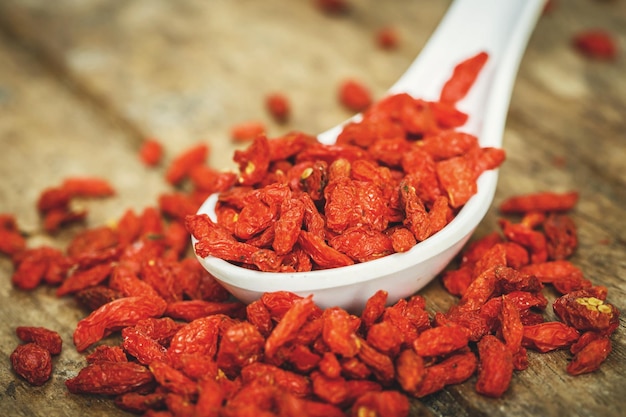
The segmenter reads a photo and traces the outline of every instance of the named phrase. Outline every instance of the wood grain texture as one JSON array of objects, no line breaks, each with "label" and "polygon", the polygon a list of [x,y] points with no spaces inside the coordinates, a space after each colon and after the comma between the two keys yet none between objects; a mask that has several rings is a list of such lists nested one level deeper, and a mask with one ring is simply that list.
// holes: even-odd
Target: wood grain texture
[{"label": "wood grain texture", "polygon": [[[103,224],[118,217],[126,207],[144,208],[155,204],[158,194],[168,189],[162,179],[163,169],[149,170],[140,164],[136,154],[142,137],[154,136],[164,143],[168,157],[196,142],[211,143],[211,165],[229,169],[235,145],[229,140],[229,128],[239,121],[260,120],[267,124],[271,135],[295,129],[313,133],[322,131],[351,115],[336,103],[336,86],[345,77],[357,77],[380,97],[418,53],[450,2],[354,0],[351,14],[335,18],[318,13],[310,1],[92,0],[74,1],[0,0],[0,212],[15,213],[32,246],[47,244],[63,247],[76,229],[71,228],[53,237],[43,234],[34,205],[41,190],[73,174],[108,177],[119,192],[114,198],[88,202],[89,225]],[[626,1],[571,0],[558,2],[555,11],[541,18],[522,62],[511,103],[504,141],[507,160],[501,169],[495,204],[512,195],[543,190],[578,190],[582,198],[572,215],[578,226],[580,246],[572,261],[595,283],[608,287],[609,301],[625,312],[626,306],[626,94]],[[57,298],[49,288],[25,294],[10,285],[11,265],[5,257],[0,260],[0,414],[14,416],[127,416],[103,398],[68,395],[63,382],[83,367],[83,358],[72,348],[71,337],[75,324],[84,314],[71,299]],[[613,340],[613,352],[598,372],[573,378],[564,373],[569,353],[530,354],[530,369],[515,374],[510,390],[498,401],[475,394],[474,379],[431,396],[414,405],[411,415],[456,416],[621,416],[625,408],[626,342],[623,317]],[[22,324],[47,326],[59,331],[65,343],[63,353],[55,359],[53,379],[43,387],[32,388],[13,374],[7,358],[18,342],[13,329]],[[572,35],[587,28],[604,28],[614,35],[621,50],[616,62],[593,61],[580,56],[571,46]],[[288,92],[293,104],[293,117],[288,125],[274,125],[262,105],[264,95],[275,90]],[[375,31],[386,24],[398,28],[402,45],[395,51],[380,51],[373,42]],[[431,310],[445,310],[455,300],[435,281],[422,292]],[[493,208],[476,231],[477,237],[496,229],[498,214]]]}]

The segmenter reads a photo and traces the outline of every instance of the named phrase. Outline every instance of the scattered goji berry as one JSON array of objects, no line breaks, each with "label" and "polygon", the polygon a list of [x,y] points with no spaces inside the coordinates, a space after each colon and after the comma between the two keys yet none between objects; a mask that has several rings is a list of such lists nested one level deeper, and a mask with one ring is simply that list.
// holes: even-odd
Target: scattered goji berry
[{"label": "scattered goji berry", "polygon": [[43,385],[50,379],[52,371],[52,363],[50,351],[37,343],[27,343],[19,345],[11,354],[10,358],[13,369],[19,375],[32,385],[37,386]]},{"label": "scattered goji berry", "polygon": [[14,216],[9,214],[0,214],[0,253],[12,256],[16,255],[26,249],[26,240],[19,230],[17,224],[17,222]]},{"label": "scattered goji berry", "polygon": [[600,60],[615,60],[617,53],[617,45],[615,40],[611,34],[604,30],[598,29],[589,29],[578,33],[573,37],[572,42],[575,49],[587,57]]},{"label": "scattered goji berry", "polygon": [[371,93],[365,85],[359,81],[351,79],[342,82],[339,87],[339,102],[349,110],[356,112],[360,112],[369,107],[372,103]]},{"label": "scattered goji berry", "polygon": [[579,197],[578,192],[574,191],[559,193],[548,191],[541,192],[510,197],[500,203],[499,209],[501,213],[505,214],[518,213],[526,213],[535,211],[550,212],[558,212],[571,210],[576,204]]},{"label": "scattered goji berry", "polygon": [[488,59],[488,53],[482,52],[470,58],[463,61],[455,66],[453,73],[449,80],[443,86],[440,96],[440,101],[447,103],[455,103],[462,99],[466,95],[478,76]]},{"label": "scattered goji berry", "polygon": [[508,390],[514,369],[513,364],[513,358],[511,350],[495,336],[491,335],[485,335],[478,343],[479,364],[478,365],[478,375],[476,385],[476,391],[481,394],[492,397],[499,397]]},{"label": "scattered goji berry", "polygon": [[158,165],[161,161],[163,156],[163,147],[161,143],[155,139],[149,138],[143,141],[139,151],[139,155],[140,159],[145,165],[150,166],[154,166]]},{"label": "scattered goji berry", "polygon": [[584,289],[571,292],[560,297],[553,302],[553,308],[556,315],[565,323],[581,331],[593,330],[604,334],[609,335],[619,326],[619,310],[614,306],[597,297],[593,291]]},{"label": "scattered goji berry", "polygon": [[560,322],[546,322],[535,325],[524,326],[524,333],[522,343],[525,347],[534,349],[540,352],[546,352],[557,349],[567,348],[579,338],[579,332],[572,327]]},{"label": "scattered goji berry", "polygon": [[275,121],[279,123],[285,123],[289,119],[290,113],[290,105],[289,101],[285,95],[281,93],[272,93],[267,96],[265,103],[268,111]]},{"label": "scattered goji berry", "polygon": [[111,362],[101,361],[89,365],[81,369],[75,377],[68,379],[65,383],[70,393],[79,394],[93,394],[116,395],[138,390],[152,383],[154,378],[150,370],[145,366],[132,362]]},{"label": "scattered goji berry", "polygon": [[249,121],[247,122],[242,122],[231,127],[230,134],[231,139],[236,142],[248,142],[254,140],[257,136],[261,135],[265,135],[266,131],[266,127],[262,122],[256,121]]},{"label": "scattered goji berry", "polygon": [[567,372],[571,375],[579,375],[585,373],[595,372],[605,360],[606,360],[612,349],[611,341],[608,337],[604,336],[588,343],[588,344],[575,354],[571,361],[566,368]]},{"label": "scattered goji berry", "polygon": [[91,177],[71,177],[65,179],[62,183],[61,187],[69,192],[72,197],[104,197],[116,194],[114,189],[107,180],[101,178]]},{"label": "scattered goji berry", "polygon": [[24,342],[32,342],[40,346],[49,351],[51,355],[56,355],[60,354],[62,347],[62,340],[59,334],[55,331],[43,327],[23,326],[16,327],[16,333],[19,339]]},{"label": "scattered goji berry", "polygon": [[177,185],[187,178],[194,167],[204,164],[209,154],[209,148],[207,144],[201,143],[184,150],[171,161],[166,171],[165,177],[168,182],[173,185]]},{"label": "scattered goji berry", "polygon": [[162,315],[166,307],[166,303],[161,299],[157,297],[146,297],[136,296],[120,298],[103,305],[88,316],[79,321],[75,330],[73,338],[76,349],[80,352],[102,339],[108,333],[114,330],[135,324],[140,320],[150,317],[158,317]]},{"label": "scattered goji berry", "polygon": [[397,30],[392,27],[388,26],[379,29],[376,33],[376,37],[375,39],[378,46],[383,49],[388,50],[394,49],[398,47],[399,40],[399,36]]}]

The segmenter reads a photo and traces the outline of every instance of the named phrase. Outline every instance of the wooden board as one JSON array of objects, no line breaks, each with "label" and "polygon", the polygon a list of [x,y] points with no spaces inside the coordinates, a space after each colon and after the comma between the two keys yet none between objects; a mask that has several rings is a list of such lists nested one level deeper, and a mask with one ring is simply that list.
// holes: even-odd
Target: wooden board
[{"label": "wooden board", "polygon": [[[185,0],[89,1],[0,1],[0,211],[15,213],[32,246],[47,244],[62,247],[72,235],[72,228],[53,237],[44,234],[34,205],[41,190],[75,174],[108,177],[119,193],[113,198],[88,203],[89,225],[100,225],[118,217],[125,208],[153,206],[159,193],[168,190],[162,179],[164,169],[148,170],[139,163],[137,152],[142,139],[149,136],[162,140],[169,158],[196,142],[211,143],[211,165],[229,169],[235,145],[229,140],[230,126],[243,121],[260,119],[274,136],[293,129],[317,134],[351,115],[336,102],[336,88],[341,80],[355,76],[380,97],[418,53],[450,2],[354,0],[351,14],[332,17],[320,13],[310,1],[288,2],[277,0],[203,1]],[[523,60],[513,95],[504,140],[507,160],[500,171],[496,202],[515,194],[547,190],[579,190],[581,199],[573,215],[578,225],[580,246],[573,260],[594,283],[608,287],[610,301],[622,311],[626,309],[626,223],[623,216],[626,203],[626,54],[626,2],[572,0],[559,2],[553,12],[541,18]],[[0,258],[0,414],[22,416],[125,416],[106,399],[69,395],[63,383],[85,363],[71,344],[73,327],[84,313],[69,299],[55,297],[53,289],[42,288],[30,294],[11,287],[12,265],[6,258]],[[613,351],[599,372],[572,378],[564,372],[569,353],[530,354],[530,369],[515,374],[510,390],[498,401],[475,394],[472,380],[424,399],[412,415],[457,416],[621,416],[625,407],[626,350],[623,319],[613,338]],[[43,325],[60,331],[66,346],[55,362],[52,381],[35,389],[15,376],[7,359],[18,342],[13,329],[18,325]],[[588,60],[572,50],[571,39],[575,32],[598,27],[612,32],[622,50],[614,63]],[[264,95],[271,91],[287,91],[293,103],[293,118],[285,127],[272,123],[263,106]],[[373,43],[376,31],[387,24],[399,30],[401,45],[396,51],[382,51]],[[431,309],[445,310],[453,301],[436,281],[423,291]],[[477,231],[477,236],[496,229],[498,213],[492,209]]]}]

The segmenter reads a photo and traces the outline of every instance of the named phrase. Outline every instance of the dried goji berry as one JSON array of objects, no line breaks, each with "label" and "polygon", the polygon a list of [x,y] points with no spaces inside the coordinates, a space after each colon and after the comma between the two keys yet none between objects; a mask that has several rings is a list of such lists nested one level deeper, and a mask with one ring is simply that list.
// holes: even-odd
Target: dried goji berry
[{"label": "dried goji berry", "polygon": [[122,341],[122,345],[124,349],[128,354],[137,359],[138,362],[144,365],[148,365],[155,361],[167,361],[167,352],[165,347],[160,344],[155,340],[134,327],[126,327],[121,331]]},{"label": "dried goji berry", "polygon": [[52,362],[50,352],[44,347],[36,343],[27,343],[19,345],[11,354],[10,359],[14,371],[32,385],[39,386],[44,384],[50,379],[52,371]]},{"label": "dried goji berry", "polygon": [[395,368],[392,359],[388,356],[378,351],[363,339],[358,339],[359,343],[359,349],[357,355],[359,359],[371,369],[377,380],[383,383],[389,383],[395,378]]},{"label": "dried goji berry", "polygon": [[379,29],[376,33],[376,41],[377,45],[384,49],[394,49],[398,46],[399,40],[399,35],[396,29],[392,27],[384,27]]},{"label": "dried goji berry", "polygon": [[546,352],[558,349],[567,348],[579,338],[579,332],[572,327],[560,322],[545,322],[540,324],[524,326],[524,332],[522,340],[523,346],[542,352]]},{"label": "dried goji berry", "polygon": [[617,53],[617,45],[615,40],[609,32],[599,29],[589,29],[578,33],[573,37],[572,41],[575,48],[581,53],[587,57],[602,60],[615,60]]},{"label": "dried goji berry", "polygon": [[163,147],[161,143],[155,139],[149,138],[143,141],[140,148],[139,153],[140,160],[147,166],[154,166],[158,165],[161,161],[163,156]]},{"label": "dried goji berry", "polygon": [[475,354],[471,352],[460,353],[455,354],[435,364],[425,368],[425,376],[415,391],[409,393],[416,397],[421,398],[433,393],[439,391],[448,385],[453,385],[463,382],[472,376],[477,368],[477,360]]},{"label": "dried goji berry", "polygon": [[186,178],[187,178],[193,168],[196,166],[204,164],[209,154],[209,148],[207,144],[201,143],[184,150],[171,161],[166,171],[165,177],[168,182],[173,185],[177,185]]},{"label": "dried goji berry", "polygon": [[104,197],[114,195],[115,191],[111,184],[105,179],[94,177],[68,177],[62,182],[61,187],[69,192],[72,197]]},{"label": "dried goji berry", "polygon": [[192,321],[196,319],[218,314],[225,314],[233,316],[236,316],[236,312],[242,310],[244,306],[239,302],[235,301],[231,302],[215,301],[208,301],[197,299],[195,300],[183,300],[168,303],[167,307],[163,314],[169,317],[186,321]]},{"label": "dried goji berry", "polygon": [[42,246],[37,248],[27,249],[20,253],[14,260],[15,268],[11,278],[12,284],[23,290],[31,290],[35,288],[44,280],[48,280],[53,270],[56,269],[60,279],[64,279],[64,274],[69,265],[64,265],[64,254],[58,249],[46,246]]},{"label": "dried goji berry", "polygon": [[513,359],[511,350],[496,337],[492,335],[486,335],[477,343],[479,356],[478,375],[476,385],[476,391],[481,394],[492,397],[499,397],[503,395],[509,387],[513,372]]},{"label": "dried goji berry", "polygon": [[395,362],[396,372],[396,377],[403,390],[410,393],[416,391],[426,373],[424,359],[412,349],[404,349],[397,357]]},{"label": "dried goji berry", "polygon": [[267,96],[265,100],[266,107],[270,114],[276,122],[281,123],[285,123],[288,119],[290,115],[290,104],[285,94],[279,93],[272,93]]},{"label": "dried goji berry", "polygon": [[507,296],[502,296],[502,305],[500,314],[501,332],[506,346],[511,352],[513,354],[517,353],[521,348],[524,332],[524,327],[521,319],[519,310],[514,300],[513,300]]},{"label": "dried goji berry", "polygon": [[49,351],[51,355],[57,355],[61,352],[62,346],[62,340],[58,332],[43,327],[25,326],[18,326],[16,330],[17,337],[24,342],[32,342],[40,346]]},{"label": "dried goji berry", "polygon": [[62,296],[77,292],[88,288],[97,286],[107,279],[113,270],[113,266],[109,263],[104,263],[88,269],[80,270],[75,271],[65,279],[57,289],[56,294],[58,296]]},{"label": "dried goji berry", "polygon": [[435,327],[423,331],[413,342],[413,347],[417,354],[423,357],[436,356],[445,356],[468,346],[468,334],[460,326],[452,325]]},{"label": "dried goji berry", "polygon": [[97,286],[86,288],[77,292],[75,295],[75,299],[84,307],[89,311],[95,310],[105,304],[121,297],[121,295],[115,290],[103,285],[97,285]]},{"label": "dried goji berry", "polygon": [[484,52],[480,52],[474,56],[467,59],[461,62],[456,65],[451,76],[444,85],[440,94],[440,101],[443,102],[455,103],[462,99],[466,95],[476,79],[482,68],[488,60],[488,54]]},{"label": "dried goji berry", "polygon": [[576,225],[570,217],[565,215],[550,214],[542,224],[544,232],[546,236],[548,253],[549,259],[554,260],[560,260],[565,259],[572,255],[578,246],[578,242]]},{"label": "dried goji berry", "polygon": [[619,325],[619,310],[613,305],[599,298],[591,291],[583,289],[566,294],[560,297],[553,302],[553,309],[556,315],[564,322],[580,331],[586,331],[591,330],[601,332],[609,336]]},{"label": "dried goji berry", "polygon": [[0,214],[0,252],[10,256],[13,256],[26,249],[26,240],[19,230],[14,216],[7,214]]},{"label": "dried goji berry", "polygon": [[231,127],[230,136],[233,141],[240,142],[248,142],[254,140],[258,136],[266,134],[266,129],[265,125],[261,122],[257,121],[248,121],[239,123]]},{"label": "dried goji berry", "polygon": [[230,326],[222,335],[219,344],[217,355],[217,363],[220,368],[224,370],[227,374],[236,375],[241,368],[260,359],[265,345],[265,339],[253,324],[247,322],[241,322]]},{"label": "dried goji berry", "polygon": [[392,357],[396,355],[405,341],[403,335],[398,330],[396,326],[389,321],[382,321],[382,322],[374,324],[368,329],[366,339],[374,348]]},{"label": "dried goji berry", "polygon": [[570,210],[576,205],[579,197],[578,192],[572,191],[562,193],[558,193],[550,191],[545,191],[541,192],[510,197],[501,202],[499,206],[499,211],[504,214],[519,213],[526,213],[534,211],[551,212],[558,212]]},{"label": "dried goji berry", "polygon": [[90,354],[86,355],[85,359],[90,364],[101,362],[128,362],[128,358],[125,352],[120,346],[100,345],[95,348]]},{"label": "dried goji berry", "polygon": [[372,99],[369,89],[365,87],[366,86],[359,81],[351,79],[342,82],[339,87],[339,101],[348,109],[355,112],[361,112],[371,105]]},{"label": "dried goji berry", "polygon": [[366,302],[365,306],[360,315],[362,324],[367,328],[368,328],[372,325],[381,317],[385,310],[386,305],[388,296],[388,292],[384,290],[379,290],[371,296]]},{"label": "dried goji berry", "polygon": [[168,391],[188,397],[197,393],[197,384],[192,380],[181,372],[167,363],[162,361],[157,360],[150,363],[149,368],[157,382]]},{"label": "dried goji berry", "polygon": [[83,351],[93,344],[102,339],[106,335],[121,328],[135,324],[140,320],[150,317],[158,317],[165,311],[166,303],[162,299],[155,297],[145,297],[137,296],[117,299],[102,306],[85,318],[81,319],[78,323],[73,336],[75,346],[79,352]]},{"label": "dried goji berry", "polygon": [[240,376],[245,385],[255,380],[263,382],[266,385],[272,385],[300,397],[308,396],[311,392],[311,385],[309,379],[296,373],[282,369],[276,366],[259,362],[255,362],[242,369]]},{"label": "dried goji berry", "polygon": [[612,349],[611,340],[606,336],[594,340],[589,343],[574,355],[573,359],[568,364],[566,368],[567,372],[571,375],[578,375],[592,372],[598,369],[602,363],[606,360]]},{"label": "dried goji berry", "polygon": [[343,309],[334,307],[326,309],[322,314],[323,324],[322,336],[325,343],[332,352],[342,355],[344,357],[351,357],[357,354],[360,350],[361,346],[356,332],[360,324],[360,320],[355,316],[351,315]]},{"label": "dried goji berry", "polygon": [[66,380],[65,384],[70,392],[76,394],[93,394],[116,395],[137,390],[150,384],[155,380],[150,370],[145,366],[132,362],[111,362],[101,361],[89,365],[81,369],[75,377]]},{"label": "dried goji berry", "polygon": [[294,301],[289,309],[274,328],[265,342],[265,353],[268,357],[272,357],[277,351],[279,347],[284,345],[294,338],[299,330],[313,313],[318,309],[313,302],[311,296]]}]

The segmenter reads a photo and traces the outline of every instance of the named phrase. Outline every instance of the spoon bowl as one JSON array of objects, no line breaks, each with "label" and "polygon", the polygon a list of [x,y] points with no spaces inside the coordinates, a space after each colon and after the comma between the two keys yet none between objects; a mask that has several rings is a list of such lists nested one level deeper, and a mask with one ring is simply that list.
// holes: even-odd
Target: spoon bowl
[{"label": "spoon bowl", "polygon": [[[468,122],[458,130],[476,135],[482,147],[500,147],[516,74],[530,35],[542,11],[545,0],[454,0],[437,28],[419,55],[403,75],[389,90],[389,94],[407,93],[417,98],[435,101],[456,64],[480,52],[487,52],[489,58],[469,93],[456,107],[469,115]],[[246,304],[257,299],[265,292],[288,291],[303,296],[313,295],[314,303],[323,308],[338,306],[350,311],[360,311],[369,297],[379,290],[387,290],[389,304],[414,294],[434,279],[460,251],[491,206],[497,183],[497,169],[482,173],[477,182],[478,191],[464,206],[452,221],[441,230],[408,251],[349,266],[307,272],[285,273],[263,272],[240,267],[215,257],[198,257],[201,264],[235,297]],[[216,222],[215,210],[218,195],[214,194],[207,199],[199,209],[198,214],[206,214]],[[325,144],[333,144],[347,121],[319,135],[318,141]],[[193,245],[197,242],[192,236]]]}]

